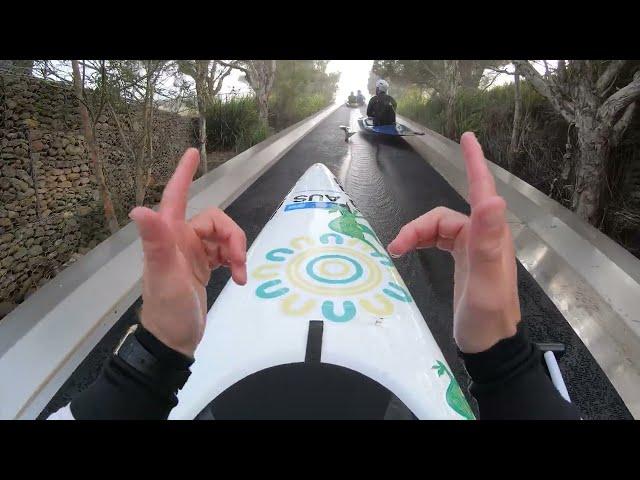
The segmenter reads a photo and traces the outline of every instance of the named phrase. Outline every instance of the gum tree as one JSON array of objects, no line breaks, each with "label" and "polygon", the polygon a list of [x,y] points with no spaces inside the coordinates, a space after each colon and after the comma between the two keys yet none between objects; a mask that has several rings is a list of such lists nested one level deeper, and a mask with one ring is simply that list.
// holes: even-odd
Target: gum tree
[{"label": "gum tree", "polygon": [[260,119],[266,125],[268,124],[269,106],[269,99],[275,78],[276,72],[276,60],[237,60],[232,62],[219,62],[224,66],[231,67],[240,70],[244,75],[244,79],[255,93],[259,109]]},{"label": "gum tree", "polygon": [[552,74],[541,75],[528,60],[514,60],[517,71],[542,95],[548,100],[556,111],[569,123],[575,125],[579,150],[579,157],[575,166],[575,184],[572,202],[573,209],[581,217],[594,225],[599,225],[608,196],[608,172],[611,161],[611,150],[619,143],[635,112],[640,95],[640,62],[623,60],[559,60],[557,70]]},{"label": "gum tree", "polygon": [[[105,220],[112,234],[118,231],[120,227],[116,216],[110,192],[105,177],[102,158],[99,152],[95,136],[95,130],[98,119],[102,113],[105,106],[105,98],[103,89],[97,93],[99,100],[95,105],[88,101],[85,86],[86,70],[84,61],[81,75],[80,64],[78,60],[71,60],[74,91],[77,99],[83,134],[94,174],[97,180],[100,196],[103,206]],[[104,85],[104,78],[106,74],[103,61],[97,63],[97,69],[90,70],[102,77],[101,85]]]},{"label": "gum tree", "polygon": [[163,98],[175,98],[166,85],[167,80],[174,77],[176,69],[175,62],[167,60],[108,60],[107,65],[108,98],[107,102],[109,110],[116,125],[122,144],[129,155],[134,166],[135,196],[135,205],[143,205],[150,179],[150,172],[154,162],[154,151],[155,145],[153,136],[158,99]]},{"label": "gum tree", "polygon": [[221,89],[225,78],[231,73],[232,67],[222,65],[216,60],[180,60],[178,64],[180,72],[192,78],[195,84],[196,96],[196,100],[198,111],[200,163],[200,167],[203,173],[207,173],[208,169],[206,142],[206,114],[207,108],[213,101]]}]

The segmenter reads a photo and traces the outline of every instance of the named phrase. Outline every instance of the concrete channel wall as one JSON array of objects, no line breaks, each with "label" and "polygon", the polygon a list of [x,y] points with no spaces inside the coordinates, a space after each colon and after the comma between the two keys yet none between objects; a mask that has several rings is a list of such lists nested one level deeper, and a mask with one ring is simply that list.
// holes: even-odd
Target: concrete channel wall
[{"label": "concrete channel wall", "polygon": [[[130,223],[98,246],[35,293],[0,322],[0,419],[34,419],[84,358],[121,316],[141,294],[142,251],[135,226]],[[191,189],[187,210],[188,218],[210,206],[227,207],[295,144],[341,105],[335,104],[290,127],[245,151],[196,181]]]},{"label": "concrete channel wall", "polygon": [[[634,418],[640,418],[640,287],[640,261],[611,239],[564,207],[544,194],[497,165],[490,162],[490,167],[496,179],[497,190],[508,203],[508,219],[513,233],[517,257],[554,303],[592,354],[620,395]],[[418,131],[426,132],[424,136],[406,137],[408,142],[467,200],[466,174],[461,150],[458,144],[408,119],[400,117],[399,121]]]}]

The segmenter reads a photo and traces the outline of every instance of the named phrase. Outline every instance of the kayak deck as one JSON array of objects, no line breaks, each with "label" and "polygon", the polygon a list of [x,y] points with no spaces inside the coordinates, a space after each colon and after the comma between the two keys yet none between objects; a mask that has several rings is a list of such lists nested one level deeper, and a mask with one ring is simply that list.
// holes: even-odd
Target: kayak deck
[{"label": "kayak deck", "polygon": [[383,420],[416,419],[415,415],[402,402],[383,386],[358,372],[340,366],[323,363],[294,363],[269,368],[255,373],[234,384],[214,399],[196,416],[195,420],[309,420]]},{"label": "kayak deck", "polygon": [[[270,379],[269,369],[304,362],[296,371],[310,371],[309,388],[323,389],[323,381],[336,381],[333,387],[325,386],[328,402],[360,395],[362,390],[375,389],[386,401],[376,402],[377,408],[388,402],[392,391],[419,419],[472,419],[473,415],[445,359],[401,277],[372,228],[324,164],[318,163],[309,167],[293,187],[247,252],[248,282],[243,287],[229,281],[208,313],[204,336],[196,351],[191,376],[178,395],[178,404],[171,413],[171,419],[193,419],[206,405],[232,387],[247,381],[250,389],[254,382],[249,377]],[[268,390],[257,396],[263,399],[265,395],[284,401],[299,390],[284,387],[284,383],[277,391]],[[300,404],[299,410],[312,407]]]}]

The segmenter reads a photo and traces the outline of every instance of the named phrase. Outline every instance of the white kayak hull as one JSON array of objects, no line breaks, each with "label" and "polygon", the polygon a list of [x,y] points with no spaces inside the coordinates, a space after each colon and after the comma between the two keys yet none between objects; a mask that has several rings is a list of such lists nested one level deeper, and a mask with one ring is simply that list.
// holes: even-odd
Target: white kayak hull
[{"label": "white kayak hull", "polygon": [[323,164],[314,164],[299,180],[249,249],[247,259],[248,283],[241,287],[229,280],[209,312],[204,337],[196,352],[191,376],[178,395],[179,403],[171,412],[169,419],[193,419],[214,399],[230,387],[250,375],[275,366],[304,362],[310,321],[323,321],[321,362],[354,370],[386,387],[420,419],[457,419],[474,418],[442,354],[402,279],[366,220],[362,217],[329,170]]}]

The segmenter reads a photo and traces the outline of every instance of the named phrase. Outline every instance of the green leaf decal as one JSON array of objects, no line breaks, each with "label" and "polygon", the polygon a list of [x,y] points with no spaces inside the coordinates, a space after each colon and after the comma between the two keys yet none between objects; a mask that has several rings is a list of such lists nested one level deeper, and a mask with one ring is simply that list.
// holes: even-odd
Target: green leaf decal
[{"label": "green leaf decal", "polygon": [[330,208],[328,213],[334,213],[339,212],[340,216],[330,221],[328,225],[330,229],[349,237],[357,239],[370,246],[375,252],[380,253],[378,249],[373,243],[366,239],[365,234],[370,234],[374,239],[378,240],[375,234],[368,226],[358,223],[357,218],[362,218],[353,213],[347,205],[337,205],[339,206]]},{"label": "green leaf decal", "polygon": [[446,373],[450,381],[446,391],[446,400],[448,405],[457,413],[466,419],[471,420],[475,419],[474,415],[470,407],[465,398],[463,393],[454,377],[442,361],[437,361],[435,365],[431,368],[435,370],[439,377]]}]

